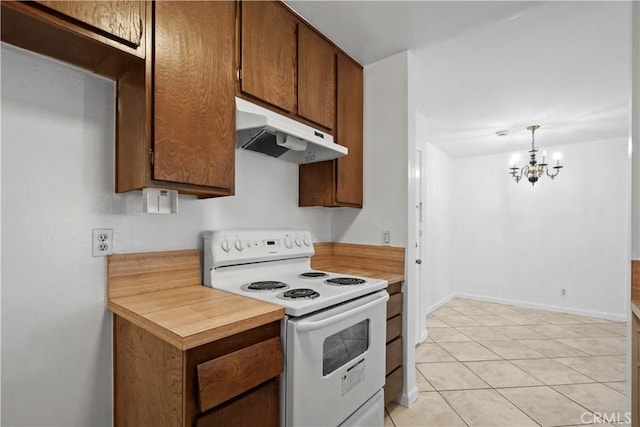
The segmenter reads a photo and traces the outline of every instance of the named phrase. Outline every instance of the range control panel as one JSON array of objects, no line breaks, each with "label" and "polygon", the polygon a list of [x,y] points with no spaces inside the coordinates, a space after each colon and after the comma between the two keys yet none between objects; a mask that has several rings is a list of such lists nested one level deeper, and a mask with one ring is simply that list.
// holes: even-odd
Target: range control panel
[{"label": "range control panel", "polygon": [[209,231],[204,233],[205,265],[209,263],[212,268],[257,262],[312,256],[314,252],[311,236],[308,231],[292,230],[226,230],[222,231]]}]

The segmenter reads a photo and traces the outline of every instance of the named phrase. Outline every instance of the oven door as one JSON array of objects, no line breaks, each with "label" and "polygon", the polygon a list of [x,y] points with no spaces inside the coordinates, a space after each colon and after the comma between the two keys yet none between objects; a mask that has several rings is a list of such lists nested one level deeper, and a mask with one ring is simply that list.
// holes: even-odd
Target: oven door
[{"label": "oven door", "polygon": [[386,291],[381,291],[303,318],[290,318],[287,322],[285,382],[285,425],[289,427],[298,426],[337,426],[345,420],[383,387],[385,378],[386,303],[389,297]]}]

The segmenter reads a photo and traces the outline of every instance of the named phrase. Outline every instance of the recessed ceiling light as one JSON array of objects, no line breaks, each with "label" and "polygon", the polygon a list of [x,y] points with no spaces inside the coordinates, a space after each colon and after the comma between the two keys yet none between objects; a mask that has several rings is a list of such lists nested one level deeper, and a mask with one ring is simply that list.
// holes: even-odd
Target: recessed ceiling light
[{"label": "recessed ceiling light", "polygon": [[505,129],[504,129],[496,132],[496,135],[500,137],[503,137],[508,135],[509,131]]}]

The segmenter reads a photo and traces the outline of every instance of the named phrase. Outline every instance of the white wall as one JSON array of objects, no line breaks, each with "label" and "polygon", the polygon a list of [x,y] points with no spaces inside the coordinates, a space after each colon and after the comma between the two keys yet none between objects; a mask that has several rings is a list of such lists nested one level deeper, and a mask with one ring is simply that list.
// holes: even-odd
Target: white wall
[{"label": "white wall", "polygon": [[[405,273],[404,304],[406,311],[403,327],[403,335],[405,339],[403,366],[414,366],[414,347],[417,318],[417,291],[414,276],[413,262],[415,258],[413,224],[415,211],[407,207],[416,201],[411,184],[414,171],[413,160],[415,149],[415,102],[409,89],[417,77],[415,60],[410,52],[405,51],[364,67],[364,192],[363,209],[338,208],[332,211],[331,226],[333,241],[377,245],[383,244],[383,232],[388,229],[391,234],[391,245],[407,248],[405,260],[411,260],[411,265],[406,261]],[[417,389],[415,385],[415,371],[407,368],[404,373],[403,393],[398,401],[408,407],[417,399]]]},{"label": "white wall", "polygon": [[632,75],[631,82],[631,112],[630,119],[631,139],[630,143],[632,151],[632,203],[631,207],[632,217],[631,221],[632,227],[632,259],[636,260],[640,259],[640,4],[637,2],[632,2],[632,36],[631,71]]},{"label": "white wall", "polygon": [[383,244],[383,232],[388,229],[391,233],[391,245],[405,247],[407,240],[407,184],[408,162],[407,156],[408,124],[408,109],[407,96],[408,74],[407,52],[403,52],[367,66],[364,70],[364,195],[363,209],[340,208],[334,209],[332,216],[332,231],[333,241],[379,245]]},{"label": "white wall", "polygon": [[297,208],[297,166],[272,159],[237,152],[236,196],[209,200],[180,196],[180,214],[160,217],[140,214],[140,194],[136,193],[122,195],[114,194],[114,83],[68,66],[3,44],[1,52],[2,224],[2,299],[1,304],[2,408],[3,425],[112,425],[111,315],[105,310],[105,258],[91,257],[91,228],[114,228],[115,252],[156,251],[200,247],[199,231],[232,227],[289,227],[310,229],[317,241],[331,240],[331,211],[325,208]]},{"label": "white wall", "polygon": [[[631,100],[630,123],[630,139],[629,143],[631,152],[630,162],[632,171],[631,176],[630,200],[631,204],[631,260],[640,260],[640,3],[634,1],[632,5],[631,62]],[[627,326],[627,370],[629,377],[636,368],[633,364],[632,345],[633,340],[632,331],[632,313],[628,309]],[[633,393],[631,387],[638,386],[628,381],[626,388],[626,407],[627,411],[631,410]],[[631,284],[629,280],[628,290],[629,300],[631,292]]]},{"label": "white wall", "polygon": [[[565,167],[554,181],[543,179],[533,188],[526,182],[514,183],[507,173],[510,154],[505,154],[459,159],[454,162],[454,185],[452,258],[453,286],[457,292],[559,308],[566,311],[626,320],[628,275],[628,196],[629,176],[627,139],[619,139],[554,147],[550,152],[558,150],[563,153]],[[567,289],[567,297],[561,296],[561,288]]]},{"label": "white wall", "polygon": [[446,153],[432,144],[426,144],[426,163],[425,167],[426,183],[424,208],[425,228],[423,267],[422,299],[425,310],[424,314],[431,311],[440,303],[453,293],[452,277],[453,262],[451,260],[452,251],[451,244],[453,225],[452,216],[452,202],[454,197],[453,164],[454,160]]}]

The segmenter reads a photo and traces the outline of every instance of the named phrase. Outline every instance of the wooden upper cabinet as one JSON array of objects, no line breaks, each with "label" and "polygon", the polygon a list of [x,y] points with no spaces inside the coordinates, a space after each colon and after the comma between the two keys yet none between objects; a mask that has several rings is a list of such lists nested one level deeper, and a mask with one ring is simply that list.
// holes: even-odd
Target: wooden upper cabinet
[{"label": "wooden upper cabinet", "polygon": [[241,5],[242,11],[241,88],[243,92],[288,112],[296,112],[296,96],[297,42],[296,38],[297,18],[278,2],[268,1],[243,1]]},{"label": "wooden upper cabinet", "polygon": [[235,16],[236,4],[228,1],[204,2],[159,1],[155,3],[154,105],[154,152],[153,179],[172,182],[198,185],[218,188],[220,195],[233,194],[235,147]]},{"label": "wooden upper cabinet", "polygon": [[107,36],[134,48],[140,46],[144,29],[144,9],[145,5],[143,1],[117,0],[119,1],[37,1],[37,3],[75,20],[92,28],[97,32]]},{"label": "wooden upper cabinet", "polygon": [[334,160],[300,165],[299,170],[299,206],[354,207],[362,207],[363,201],[363,71],[362,67],[345,56],[339,53],[337,57],[336,128],[336,142],[347,147],[349,151],[347,155]]},{"label": "wooden upper cabinet", "polygon": [[298,30],[298,115],[317,123],[329,129],[334,129],[335,116],[336,86],[336,54],[333,46],[327,41],[306,25],[300,24]]},{"label": "wooden upper cabinet", "polygon": [[337,142],[347,147],[349,151],[348,155],[337,159],[336,202],[362,206],[363,198],[363,68],[340,53],[338,57],[337,124]]},{"label": "wooden upper cabinet", "polygon": [[142,1],[126,1],[2,1],[0,5],[1,31],[2,41],[40,54],[58,59],[102,76],[117,80],[133,66],[141,64],[146,55],[147,3]]}]

